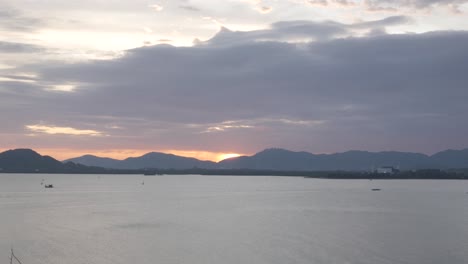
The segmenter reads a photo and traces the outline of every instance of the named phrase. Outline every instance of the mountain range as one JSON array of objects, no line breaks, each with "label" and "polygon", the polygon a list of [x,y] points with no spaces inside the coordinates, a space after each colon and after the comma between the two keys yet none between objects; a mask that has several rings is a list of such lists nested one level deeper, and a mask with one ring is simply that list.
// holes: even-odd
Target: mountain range
[{"label": "mountain range", "polygon": [[10,150],[0,153],[0,168],[3,170],[20,170],[33,168],[33,170],[45,170],[43,169],[52,170],[58,170],[64,167],[63,163],[49,156],[43,156],[29,149],[17,149],[15,150]]},{"label": "mountain range", "polygon": [[394,166],[402,170],[421,169],[447,169],[468,168],[468,149],[443,151],[430,156],[418,153],[388,151],[384,152],[350,151],[332,154],[314,154],[306,152],[297,152],[276,148],[266,149],[251,156],[244,156],[223,160],[218,163],[156,152],[152,152],[139,157],[135,157],[119,160],[88,155],[70,159],[65,161],[90,166],[118,169],[139,169],[148,168],[171,169],[189,169],[194,168],[217,169],[245,169],[272,170],[321,171],[344,170],[349,171],[368,171],[381,166]]},{"label": "mountain range", "polygon": [[71,162],[88,166],[94,166],[106,168],[121,169],[141,169],[148,168],[171,169],[179,169],[200,168],[213,169],[218,168],[217,163],[209,161],[203,161],[193,158],[183,157],[170,154],[151,152],[139,157],[130,157],[123,160],[120,160],[89,155],[85,155],[80,157],[69,159],[63,162]]},{"label": "mountain range", "polygon": [[72,162],[61,162],[49,156],[43,156],[30,149],[17,149],[13,150],[10,150],[0,153],[0,172],[31,173],[31,172],[52,173],[92,173],[105,172],[104,168],[91,167],[80,164],[76,164]]},{"label": "mountain range", "polygon": [[132,157],[122,160],[86,155],[61,162],[49,156],[43,156],[30,149],[20,149],[10,150],[0,153],[0,172],[49,172],[72,173],[104,173],[112,170],[133,170],[156,169],[169,169],[180,170],[197,168],[201,169],[216,170],[242,169],[253,170],[286,171],[369,171],[381,166],[393,166],[403,170],[426,169],[457,169],[468,168],[468,149],[460,150],[446,150],[430,156],[418,153],[398,152],[382,152],[350,151],[332,154],[314,154],[306,152],[296,152],[283,149],[274,148],[264,150],[253,155],[227,159],[219,162],[203,161],[197,159],[156,152],[151,152],[139,157]]}]

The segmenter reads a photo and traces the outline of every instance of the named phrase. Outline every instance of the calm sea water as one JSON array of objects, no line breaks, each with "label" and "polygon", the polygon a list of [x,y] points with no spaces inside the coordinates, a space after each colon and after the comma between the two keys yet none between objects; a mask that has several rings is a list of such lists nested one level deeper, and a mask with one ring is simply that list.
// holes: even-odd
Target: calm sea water
[{"label": "calm sea water", "polygon": [[[201,264],[214,263],[325,263],[330,264],[363,263],[468,264],[468,181],[390,180],[385,181],[308,179],[291,177],[189,176],[87,175],[40,175],[0,174],[0,263],[8,263],[10,246],[14,248],[16,254],[24,264],[52,264],[179,263]],[[40,184],[42,180],[54,184],[55,189],[46,189]],[[372,192],[371,188],[382,188],[381,192]]]}]

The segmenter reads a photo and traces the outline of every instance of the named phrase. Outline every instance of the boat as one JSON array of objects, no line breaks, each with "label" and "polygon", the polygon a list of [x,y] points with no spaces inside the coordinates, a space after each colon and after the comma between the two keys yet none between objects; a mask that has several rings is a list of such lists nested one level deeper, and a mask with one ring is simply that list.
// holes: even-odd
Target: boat
[{"label": "boat", "polygon": [[46,183],[45,188],[54,188],[53,184],[47,184]]},{"label": "boat", "polygon": [[21,263],[19,264],[23,264],[22,263],[15,255],[13,251],[13,248],[11,248],[10,259],[10,264],[11,264],[15,263],[12,261],[16,260],[16,262]]},{"label": "boat", "polygon": [[379,188],[373,188],[372,191],[381,191],[381,189]]}]

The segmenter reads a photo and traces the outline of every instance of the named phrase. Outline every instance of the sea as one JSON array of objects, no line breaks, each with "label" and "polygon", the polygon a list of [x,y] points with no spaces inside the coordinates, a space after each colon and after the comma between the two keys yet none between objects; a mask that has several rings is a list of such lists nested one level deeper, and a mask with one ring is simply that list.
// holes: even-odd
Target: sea
[{"label": "sea", "polygon": [[[359,264],[468,264],[468,181],[452,180],[339,180],[270,176],[213,176],[179,175],[148,176],[136,175],[0,174],[0,263],[9,263],[11,251],[24,264],[153,264],[157,263],[178,264],[278,263]],[[44,184],[53,184],[54,188],[44,188]]]}]

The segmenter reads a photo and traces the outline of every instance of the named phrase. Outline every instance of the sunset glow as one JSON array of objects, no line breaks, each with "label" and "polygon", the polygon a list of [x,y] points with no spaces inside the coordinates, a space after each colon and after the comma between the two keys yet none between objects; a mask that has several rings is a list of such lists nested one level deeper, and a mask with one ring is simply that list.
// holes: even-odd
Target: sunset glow
[{"label": "sunset glow", "polygon": [[191,157],[196,158],[200,160],[207,160],[216,162],[229,158],[237,157],[241,156],[241,154],[233,153],[222,153],[218,152],[200,151],[175,150],[166,150],[160,152],[167,153],[168,153],[180,156],[187,157]]},{"label": "sunset glow", "polygon": [[219,155],[218,159],[219,161],[222,160],[226,159],[233,158],[241,156],[240,154],[234,153],[229,153],[227,154],[223,154]]},{"label": "sunset glow", "polygon": [[[121,160],[131,157],[138,157],[151,152],[158,152],[176,155],[178,156],[195,158],[201,160],[206,160],[216,162],[229,158],[238,157],[242,155],[235,153],[226,153],[202,151],[182,150],[155,150],[147,149],[143,150],[129,149],[110,149],[106,150],[86,149],[66,149],[60,148],[56,149],[46,148],[35,148],[33,149],[42,155],[47,155],[61,161],[85,155],[92,155],[100,157],[106,157]],[[9,149],[7,148],[1,148],[0,153]]]}]

